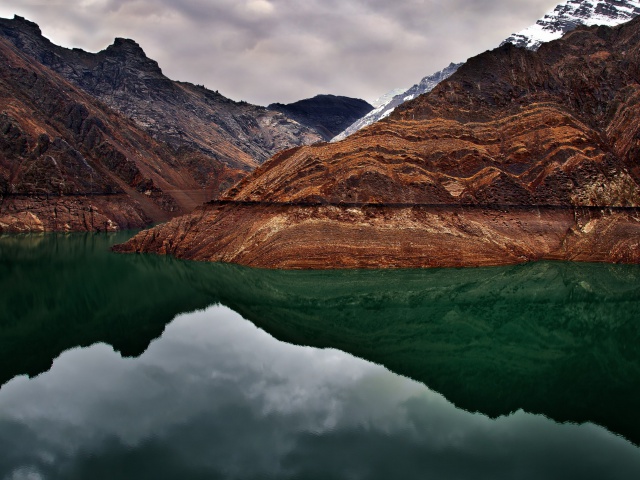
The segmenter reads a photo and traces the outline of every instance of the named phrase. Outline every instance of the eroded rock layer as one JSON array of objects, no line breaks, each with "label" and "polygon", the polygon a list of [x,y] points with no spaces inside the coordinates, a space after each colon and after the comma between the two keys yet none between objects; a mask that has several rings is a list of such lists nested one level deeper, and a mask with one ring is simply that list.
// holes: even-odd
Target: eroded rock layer
[{"label": "eroded rock layer", "polygon": [[128,195],[121,195],[65,196],[10,197],[3,200],[0,210],[0,233],[22,233],[88,231],[117,231],[123,229],[137,229],[148,225],[152,220],[139,206],[132,202]]},{"label": "eroded rock layer", "polygon": [[299,148],[279,153],[226,194],[224,206],[212,206],[136,237],[121,250],[169,253],[186,258],[227,261],[274,268],[399,267],[506,264],[538,259],[626,262],[640,262],[640,101],[640,20],[617,27],[582,27],[534,52],[507,45],[469,60],[448,80],[437,86],[433,91],[401,106],[394,114],[339,143]]},{"label": "eroded rock layer", "polygon": [[636,210],[614,210],[550,208],[496,209],[467,207],[405,207],[371,206],[351,207],[335,206],[243,205],[234,204],[221,206],[209,205],[150,230],[143,231],[126,244],[115,247],[120,252],[152,252],[196,260],[235,263],[265,268],[301,269],[356,268],[407,268],[481,266],[520,263],[540,259],[636,263],[640,261],[640,212]]}]

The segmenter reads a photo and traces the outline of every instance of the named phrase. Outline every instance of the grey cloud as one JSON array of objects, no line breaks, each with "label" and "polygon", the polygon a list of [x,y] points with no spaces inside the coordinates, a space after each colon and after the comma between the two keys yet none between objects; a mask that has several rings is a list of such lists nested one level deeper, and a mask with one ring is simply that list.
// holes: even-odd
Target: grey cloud
[{"label": "grey cloud", "polygon": [[45,34],[58,43],[96,51],[104,48],[117,36],[134,38],[171,78],[203,84],[233,98],[260,104],[293,101],[320,93],[333,93],[372,99],[397,86],[409,86],[453,61],[460,61],[496,46],[511,33],[529,25],[556,4],[554,0],[399,0],[392,2],[385,0],[304,0],[99,0],[50,2],[6,0],[0,8],[0,17],[18,13],[39,23]]}]

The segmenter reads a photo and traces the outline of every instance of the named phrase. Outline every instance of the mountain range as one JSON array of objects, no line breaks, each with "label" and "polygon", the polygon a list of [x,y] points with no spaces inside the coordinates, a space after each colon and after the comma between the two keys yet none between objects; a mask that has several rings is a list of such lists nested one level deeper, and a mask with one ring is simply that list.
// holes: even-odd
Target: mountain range
[{"label": "mountain range", "polygon": [[364,268],[458,266],[508,264],[543,259],[622,262],[640,262],[640,69],[640,18],[617,27],[579,27],[534,51],[508,44],[472,58],[430,92],[399,106],[390,116],[337,143],[295,148],[279,153],[213,203],[134,237],[119,250],[169,253],[182,258],[230,262],[269,268]]},{"label": "mountain range", "polygon": [[[244,102],[235,102],[201,86],[169,80],[156,62],[148,57],[134,40],[118,38],[102,52],[94,53],[57,46],[43,36],[38,25],[16,15],[12,20],[0,18],[0,37],[4,62],[0,82],[2,130],[0,140],[5,153],[0,160],[0,231],[113,229],[139,227],[187,212],[204,201],[214,198],[273,154],[293,146],[316,143],[328,137],[328,129],[342,127],[371,108],[365,101],[343,97],[321,96],[307,102],[315,105],[312,116],[301,115],[290,106],[291,115]],[[49,138],[46,150],[37,146],[45,136]],[[91,134],[91,141],[86,140],[87,131],[101,134]],[[99,209],[100,216],[86,214]],[[106,119],[117,119],[117,124],[110,124]]]},{"label": "mountain range", "polygon": [[227,187],[245,173],[214,162],[203,155],[178,155],[167,145],[154,139],[130,119],[107,106],[18,50],[6,39],[0,38],[0,193],[0,231],[89,230],[114,230],[122,228],[139,228],[152,222],[163,221],[174,215],[187,212],[207,199],[205,193]]},{"label": "mountain range", "polygon": [[[614,26],[623,23],[640,14],[640,1],[630,0],[568,0],[561,3],[531,26],[508,37],[501,44],[511,43],[519,47],[537,50],[541,44],[559,38],[565,33],[574,29],[580,25],[603,25]],[[424,78],[410,89],[387,96],[386,102],[376,105],[376,109],[356,121],[331,141],[339,141],[359,130],[386,117],[397,107],[405,102],[430,91],[440,82],[446,79],[456,71],[461,64],[451,63],[448,67]]]},{"label": "mountain range", "polygon": [[17,16],[12,20],[0,19],[0,35],[9,40],[21,51],[110,107],[129,117],[158,140],[166,142],[173,147],[198,151],[231,167],[249,171],[273,154],[285,148],[320,141],[322,137],[318,133],[276,112],[244,102],[235,102],[201,86],[171,80],[164,76],[157,62],[148,58],[140,46],[134,40],[118,38],[104,50],[94,54],[78,49],[69,49],[57,46],[43,36],[38,25]]},{"label": "mountain range", "polygon": [[[278,151],[266,170],[259,167],[257,173],[222,197],[222,202],[291,204],[480,205],[540,205],[586,207],[605,205],[617,208],[635,207],[636,168],[626,160],[621,164],[612,124],[585,122],[583,109],[570,114],[592,130],[577,126],[594,148],[578,148],[589,161],[535,160],[538,151],[543,151],[540,129],[531,124],[536,133],[510,152],[510,137],[502,127],[494,126],[500,150],[479,156],[476,135],[471,153],[442,148],[434,154],[432,143],[410,154],[415,145],[405,145],[377,136],[380,129],[397,128],[397,114],[407,120],[404,103],[434,88],[478,60],[472,58],[465,65],[453,64],[376,108],[361,100],[324,94],[287,105],[273,104],[266,108],[231,100],[203,86],[169,80],[134,40],[119,38],[98,54],[59,47],[43,37],[38,25],[18,16],[11,20],[0,19],[3,64],[0,70],[0,149],[0,231],[81,230],[108,230],[139,227],[189,212],[204,201],[219,198],[221,193]],[[564,2],[539,22],[530,35],[518,34],[530,51],[539,50],[546,31],[569,31],[581,22],[604,21],[614,24],[638,14],[635,2],[614,0],[597,2]],[[355,118],[367,112],[366,118],[387,115],[381,125],[339,148],[338,157],[347,157],[341,167],[325,179],[321,174],[328,150],[319,144],[310,151],[318,153],[309,170],[308,150],[295,148],[328,139]],[[485,78],[469,80],[500,97],[520,98],[523,78],[502,78],[494,71],[495,86]],[[374,150],[401,156],[393,161],[403,163],[404,175],[386,171],[371,156],[367,138],[378,138]],[[608,116],[616,116],[609,90],[629,92],[634,80],[632,75],[627,86],[609,80],[590,94],[607,100]],[[437,154],[446,159],[436,170],[432,164],[415,171],[407,164]],[[533,90],[548,93],[556,102],[558,80],[545,80]],[[444,109],[459,112],[452,118],[469,129],[466,108],[459,105]],[[407,140],[406,124],[391,136]],[[562,75],[566,73],[528,71],[532,75]],[[624,137],[632,156],[635,152],[632,139]],[[531,117],[546,123],[549,112]],[[287,165],[288,173],[281,172],[273,165]],[[578,66],[592,74],[593,64]],[[429,125],[437,139],[440,126]],[[548,65],[555,65],[556,57],[545,58]],[[578,107],[590,99],[577,97]],[[620,68],[620,78],[627,78],[628,72]],[[603,152],[605,161],[593,162]],[[585,60],[581,52],[568,52]],[[438,111],[436,118],[449,118]],[[622,119],[616,128],[624,131]],[[562,93],[573,98],[574,91]],[[615,70],[607,64],[606,73]],[[449,95],[438,89],[440,97]]]}]

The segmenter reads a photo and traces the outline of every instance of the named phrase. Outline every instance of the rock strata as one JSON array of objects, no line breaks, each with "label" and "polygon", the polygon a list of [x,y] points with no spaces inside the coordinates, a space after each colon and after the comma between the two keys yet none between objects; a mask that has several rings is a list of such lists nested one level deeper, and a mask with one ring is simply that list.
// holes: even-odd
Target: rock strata
[{"label": "rock strata", "polygon": [[489,265],[548,259],[639,263],[640,259],[640,47],[640,19],[617,27],[581,27],[533,52],[507,45],[473,58],[431,92],[401,106],[389,117],[337,143],[294,149],[278,154],[225,194],[223,204],[211,205],[134,238],[119,250],[169,253],[185,258],[231,262],[270,268],[399,267]]},{"label": "rock strata", "polygon": [[191,213],[139,234],[126,244],[115,248],[122,252],[152,252],[196,260],[235,263],[264,268],[295,269],[362,268],[408,268],[482,266],[521,263],[540,259],[640,263],[640,211],[602,211],[586,209],[571,210],[562,208],[501,209],[479,208],[366,206],[345,208],[340,206],[242,205],[233,204],[222,206],[204,206]]}]

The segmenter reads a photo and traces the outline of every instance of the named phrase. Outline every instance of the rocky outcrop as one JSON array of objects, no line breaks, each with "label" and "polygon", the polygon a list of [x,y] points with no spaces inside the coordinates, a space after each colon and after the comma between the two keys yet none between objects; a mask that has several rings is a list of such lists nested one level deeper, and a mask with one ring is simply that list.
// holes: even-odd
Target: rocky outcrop
[{"label": "rocky outcrop", "polygon": [[373,106],[363,100],[349,97],[330,95],[319,95],[290,104],[282,104],[276,103],[269,105],[268,109],[280,112],[302,124],[319,132],[325,141],[329,141],[358,119],[364,116],[373,110]]},{"label": "rocky outcrop", "polygon": [[469,60],[454,75],[430,92],[398,108],[394,114],[338,143],[294,149],[276,155],[223,196],[224,204],[211,205],[134,238],[119,250],[169,253],[185,258],[233,262],[271,268],[403,267],[505,264],[541,259],[624,262],[640,262],[640,121],[640,19],[618,27],[580,28],[534,52],[507,45]]},{"label": "rocky outcrop", "polygon": [[188,212],[203,202],[215,197],[244,174],[192,151],[177,151],[152,138],[129,119],[114,111],[19,51],[8,41],[0,38],[0,232],[92,230],[114,230],[124,228],[138,228]]},{"label": "rocky outcrop", "polygon": [[0,35],[10,41],[20,50],[94,97],[132,119],[157,140],[166,142],[175,149],[188,150],[206,157],[209,163],[214,162],[231,168],[249,171],[280,150],[296,146],[322,141],[323,135],[280,113],[243,102],[235,102],[201,86],[171,80],[164,75],[157,62],[148,58],[141,47],[133,40],[118,38],[106,49],[94,54],[78,49],[68,49],[57,46],[44,37],[36,24],[17,16],[12,20],[0,19]]}]

